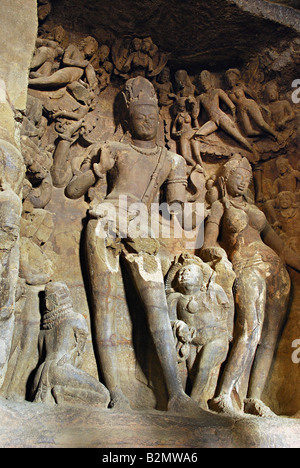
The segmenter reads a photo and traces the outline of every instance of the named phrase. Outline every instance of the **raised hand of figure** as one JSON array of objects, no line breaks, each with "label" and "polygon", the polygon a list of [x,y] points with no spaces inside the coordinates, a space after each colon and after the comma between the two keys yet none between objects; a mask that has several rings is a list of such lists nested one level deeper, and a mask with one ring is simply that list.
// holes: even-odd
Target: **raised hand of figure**
[{"label": "raised hand of figure", "polygon": [[224,177],[220,177],[219,180],[219,184],[221,192],[222,197],[222,201],[225,207],[227,208],[228,206],[228,194],[226,184]]}]

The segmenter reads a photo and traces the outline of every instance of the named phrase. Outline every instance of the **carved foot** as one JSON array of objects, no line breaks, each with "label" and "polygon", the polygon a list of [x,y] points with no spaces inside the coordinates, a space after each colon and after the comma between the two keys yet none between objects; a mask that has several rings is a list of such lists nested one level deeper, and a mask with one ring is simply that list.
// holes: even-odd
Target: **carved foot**
[{"label": "carved foot", "polygon": [[168,412],[179,414],[183,416],[196,417],[202,416],[208,412],[199,407],[199,405],[191,398],[184,394],[180,394],[176,395],[169,400],[168,407]]},{"label": "carved foot", "polygon": [[60,404],[60,403],[64,402],[64,391],[62,386],[57,385],[52,388],[52,394],[54,399],[56,403],[56,404]]},{"label": "carved foot", "polygon": [[245,413],[254,415],[262,417],[276,417],[277,415],[271,411],[269,407],[262,402],[261,400],[253,398],[248,398],[244,400],[244,411]]},{"label": "carved foot", "polygon": [[96,392],[96,391],[78,388],[57,385],[53,387],[51,392],[53,397],[56,404],[81,404],[93,406],[103,408],[107,408],[109,401],[109,392],[105,389],[101,392]]},{"label": "carved foot", "polygon": [[132,411],[129,400],[127,398],[121,390],[117,390],[112,392],[111,393],[111,399],[109,405],[109,407],[116,411]]},{"label": "carved foot", "polygon": [[218,413],[221,413],[235,417],[240,415],[239,411],[234,408],[231,398],[229,394],[223,394],[218,397],[214,399],[210,400],[209,405],[210,410],[214,411]]}]

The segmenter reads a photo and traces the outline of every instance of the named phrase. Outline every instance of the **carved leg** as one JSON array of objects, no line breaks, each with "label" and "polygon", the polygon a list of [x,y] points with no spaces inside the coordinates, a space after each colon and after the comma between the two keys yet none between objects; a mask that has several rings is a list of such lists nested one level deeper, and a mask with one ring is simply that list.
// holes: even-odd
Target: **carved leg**
[{"label": "carved leg", "polygon": [[246,138],[244,138],[238,129],[233,121],[228,117],[223,117],[220,121],[220,128],[228,134],[234,139],[238,142],[246,149],[250,152],[252,153],[253,152],[253,148]]},{"label": "carved leg", "polygon": [[61,367],[56,364],[51,366],[49,373],[48,378],[53,386],[51,391],[56,403],[62,403],[67,402],[74,403],[78,402],[87,403],[98,407],[107,408],[110,398],[108,390],[99,382],[96,379],[85,372],[69,364],[62,365]]},{"label": "carved leg", "polygon": [[245,132],[248,137],[253,137],[260,136],[262,131],[254,130],[250,120],[250,118],[247,112],[248,111],[242,111],[241,114],[241,118],[242,122]]},{"label": "carved leg", "polygon": [[63,87],[72,82],[78,80],[83,76],[84,70],[78,67],[66,67],[55,72],[49,76],[44,76],[36,78],[30,78],[28,84],[29,82],[29,87],[40,89],[46,88],[47,89],[58,88]]},{"label": "carved leg", "polygon": [[200,360],[195,378],[193,382],[193,386],[191,396],[203,409],[208,409],[207,401],[214,396],[215,391],[215,387],[212,387],[212,378],[214,373],[221,365],[225,361],[228,351],[229,345],[227,336],[225,339],[216,339],[204,345],[201,354]]},{"label": "carved leg", "polygon": [[106,247],[105,239],[96,236],[97,220],[90,220],[87,227],[86,240],[86,253],[89,271],[90,285],[93,312],[92,315],[92,321],[94,329],[95,349],[97,362],[101,369],[105,383],[111,395],[111,406],[121,409],[130,408],[129,402],[121,390],[118,368],[118,364],[115,345],[112,340],[112,337],[115,333],[115,325],[114,321],[115,311],[114,299],[117,294],[117,286],[120,279],[119,255],[115,256],[112,249]]},{"label": "carved leg", "polygon": [[203,169],[203,162],[201,156],[200,146],[200,142],[199,141],[192,138],[190,142],[192,153],[194,156],[196,163],[200,165]]},{"label": "carved leg", "polygon": [[188,138],[183,134],[179,140],[178,149],[179,154],[183,156],[186,161],[189,165],[193,166],[196,164],[192,157],[192,154],[191,156],[189,150],[190,146],[190,142]]},{"label": "carved leg", "polygon": [[195,135],[196,136],[207,136],[213,133],[218,130],[218,127],[216,123],[212,121],[208,121],[203,125],[201,127],[197,132]]},{"label": "carved leg", "polygon": [[265,133],[269,134],[275,138],[278,137],[276,133],[272,128],[264,119],[262,115],[258,106],[250,106],[249,111],[249,113],[253,120],[261,130]]},{"label": "carved leg", "polygon": [[[248,393],[248,398],[245,403],[245,411],[264,416],[270,416],[271,412],[261,401],[261,397],[267,380],[278,342],[278,338],[280,334],[286,314],[291,284],[289,276],[284,267],[275,275],[270,277],[275,284],[269,284],[264,324],[260,343],[257,350],[251,373],[249,388]],[[278,298],[278,291],[280,291],[280,295]]]},{"label": "carved leg", "polygon": [[133,276],[136,288],[142,300],[144,305],[150,331],[162,369],[165,380],[169,398],[168,410],[185,414],[199,415],[201,411],[199,407],[184,392],[178,370],[175,346],[172,330],[169,318],[162,271],[160,263],[158,258],[152,255],[142,253],[138,254],[129,254],[125,255],[125,260]]},{"label": "carved leg", "polygon": [[234,412],[231,397],[232,392],[239,380],[247,370],[252,362],[260,339],[266,301],[266,284],[261,272],[247,268],[239,274],[235,287],[236,317],[233,345],[224,371],[220,393],[218,397],[210,403],[210,408],[222,412]]},{"label": "carved leg", "polygon": [[64,387],[63,386],[55,385],[51,391],[56,404],[77,404],[88,404],[92,406],[103,408],[107,407],[105,400],[99,393],[91,390],[80,389],[75,387],[68,386]]}]

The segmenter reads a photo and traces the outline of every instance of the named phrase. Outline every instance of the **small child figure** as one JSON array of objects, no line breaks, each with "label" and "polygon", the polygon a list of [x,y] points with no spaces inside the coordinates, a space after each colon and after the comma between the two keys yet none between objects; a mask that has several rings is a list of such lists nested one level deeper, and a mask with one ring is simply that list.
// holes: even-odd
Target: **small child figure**
[{"label": "small child figure", "polygon": [[[188,376],[192,384],[191,397],[204,409],[208,409],[208,400],[213,398],[221,365],[225,360],[228,352],[230,335],[227,325],[227,310],[229,306],[229,301],[222,287],[215,283],[215,271],[200,259],[194,256],[181,256],[171,268],[167,276],[166,290],[170,319],[177,342],[177,350],[180,350],[179,363],[185,358],[188,371]],[[189,352],[187,352],[189,343]]]}]

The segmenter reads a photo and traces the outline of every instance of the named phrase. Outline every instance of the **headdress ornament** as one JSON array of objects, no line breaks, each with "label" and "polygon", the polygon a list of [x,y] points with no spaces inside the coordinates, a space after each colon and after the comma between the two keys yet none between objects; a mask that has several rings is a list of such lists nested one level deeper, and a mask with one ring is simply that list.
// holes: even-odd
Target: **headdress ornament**
[{"label": "headdress ornament", "polygon": [[69,290],[67,286],[64,282],[56,282],[52,283],[48,283],[45,288],[45,296],[53,305],[50,310],[46,309],[43,315],[41,325],[42,329],[47,330],[51,329],[60,324],[64,320],[74,314],[72,305],[72,301]]},{"label": "headdress ornament", "polygon": [[225,180],[234,172],[238,169],[241,168],[247,171],[252,175],[252,169],[251,165],[246,157],[244,157],[239,154],[234,154],[229,160],[229,161],[224,164],[223,169],[224,176]]},{"label": "headdress ornament", "polygon": [[48,299],[52,302],[57,305],[63,305],[65,304],[72,305],[72,302],[69,290],[67,286],[64,282],[56,282],[52,283],[53,282],[46,284],[45,290],[45,294],[47,298]]},{"label": "headdress ornament", "polygon": [[134,78],[127,80],[123,94],[124,96],[126,105],[128,109],[133,106],[138,105],[152,105],[156,107],[158,106],[158,102],[155,90],[151,82],[143,77],[139,76]]}]

